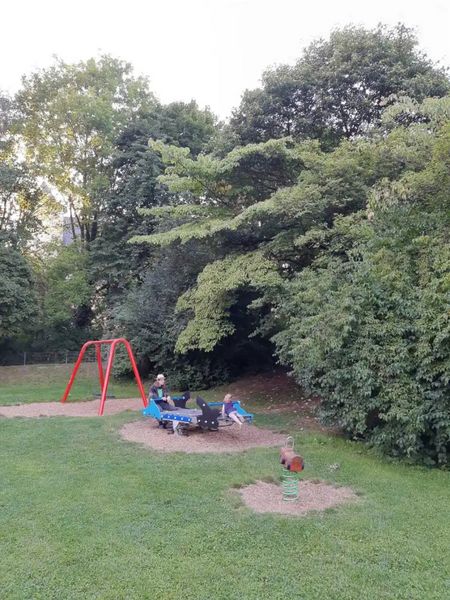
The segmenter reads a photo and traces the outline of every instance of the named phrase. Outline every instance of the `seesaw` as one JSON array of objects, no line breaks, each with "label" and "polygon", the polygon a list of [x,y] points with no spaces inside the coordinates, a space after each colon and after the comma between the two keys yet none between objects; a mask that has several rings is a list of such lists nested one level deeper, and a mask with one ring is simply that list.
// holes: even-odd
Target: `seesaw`
[{"label": "seesaw", "polygon": [[[157,401],[151,399],[147,407],[142,410],[143,415],[156,419],[161,427],[166,428],[169,424],[173,426],[176,425],[175,431],[180,434],[187,434],[189,429],[199,428],[203,431],[217,431],[219,427],[231,425],[234,422],[226,416],[224,418],[221,413],[222,402],[212,402],[208,403],[198,396],[196,400],[198,408],[186,408],[185,406],[190,397],[188,393],[182,396],[177,396],[173,397],[176,407],[171,410],[162,409]],[[247,412],[241,405],[239,400],[235,400],[233,404],[237,412],[249,423],[253,423],[253,414]]]}]

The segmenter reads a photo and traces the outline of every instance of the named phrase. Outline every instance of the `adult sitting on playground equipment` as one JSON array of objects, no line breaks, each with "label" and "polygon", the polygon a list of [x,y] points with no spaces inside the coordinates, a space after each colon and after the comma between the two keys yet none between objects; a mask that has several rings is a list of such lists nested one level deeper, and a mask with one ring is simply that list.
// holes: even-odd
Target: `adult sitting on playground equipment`
[{"label": "adult sitting on playground equipment", "polygon": [[[164,374],[158,374],[153,384],[150,389],[149,398],[148,396],[149,405],[153,400],[160,411],[176,411],[180,409],[185,409],[186,403],[190,397],[190,393],[186,392],[181,396],[171,397],[166,383]],[[168,433],[176,433],[179,425],[178,420],[173,420],[171,424],[172,426]],[[160,422],[164,427],[164,429],[168,422]]]},{"label": "adult sitting on playground equipment", "polygon": [[171,397],[166,383],[164,374],[158,374],[152,386],[151,386],[148,400],[154,400],[162,410],[173,410],[175,407],[175,403]]}]

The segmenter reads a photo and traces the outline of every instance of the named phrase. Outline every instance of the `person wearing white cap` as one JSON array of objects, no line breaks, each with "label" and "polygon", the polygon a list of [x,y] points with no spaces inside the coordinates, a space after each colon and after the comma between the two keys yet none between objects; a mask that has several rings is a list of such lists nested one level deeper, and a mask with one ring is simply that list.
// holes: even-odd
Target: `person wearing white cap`
[{"label": "person wearing white cap", "polygon": [[[174,402],[170,396],[168,388],[166,384],[165,377],[163,374],[158,374],[153,384],[150,389],[149,399],[152,399],[162,407],[160,408],[170,408],[175,406]],[[165,406],[168,403],[169,407]]]},{"label": "person wearing white cap", "polygon": [[[150,389],[149,399],[154,400],[162,410],[172,410],[175,408],[175,404],[169,393],[168,387],[167,387],[164,374],[158,374],[153,384]],[[173,421],[173,428],[168,433],[175,433],[179,424],[177,421]]]}]

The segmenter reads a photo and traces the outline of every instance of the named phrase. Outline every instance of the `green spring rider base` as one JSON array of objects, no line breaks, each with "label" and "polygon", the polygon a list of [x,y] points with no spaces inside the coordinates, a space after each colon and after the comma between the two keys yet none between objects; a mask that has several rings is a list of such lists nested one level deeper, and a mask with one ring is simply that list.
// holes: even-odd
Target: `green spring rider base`
[{"label": "green spring rider base", "polygon": [[285,446],[280,451],[280,460],[282,467],[281,484],[282,482],[282,501],[289,502],[297,501],[299,497],[299,482],[297,474],[303,470],[304,466],[303,458],[294,452],[294,440],[292,436],[287,437]]},{"label": "green spring rider base", "polygon": [[295,474],[289,471],[284,467],[282,467],[282,489],[283,501],[290,502],[298,500],[299,496],[299,482]]}]

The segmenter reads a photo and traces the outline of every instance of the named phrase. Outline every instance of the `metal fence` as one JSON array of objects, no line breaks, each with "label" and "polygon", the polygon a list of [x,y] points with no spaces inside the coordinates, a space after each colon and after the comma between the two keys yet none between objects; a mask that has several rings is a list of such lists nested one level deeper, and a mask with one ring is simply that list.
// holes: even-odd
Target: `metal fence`
[{"label": "metal fence", "polygon": [[[7,366],[42,364],[71,364],[75,363],[79,355],[79,351],[61,350],[63,351],[43,352],[34,352],[12,353],[3,357],[0,361],[0,365]],[[88,349],[83,358],[83,362],[94,362],[96,359],[95,351]],[[108,350],[106,347],[102,353],[102,359],[107,360]]]}]

